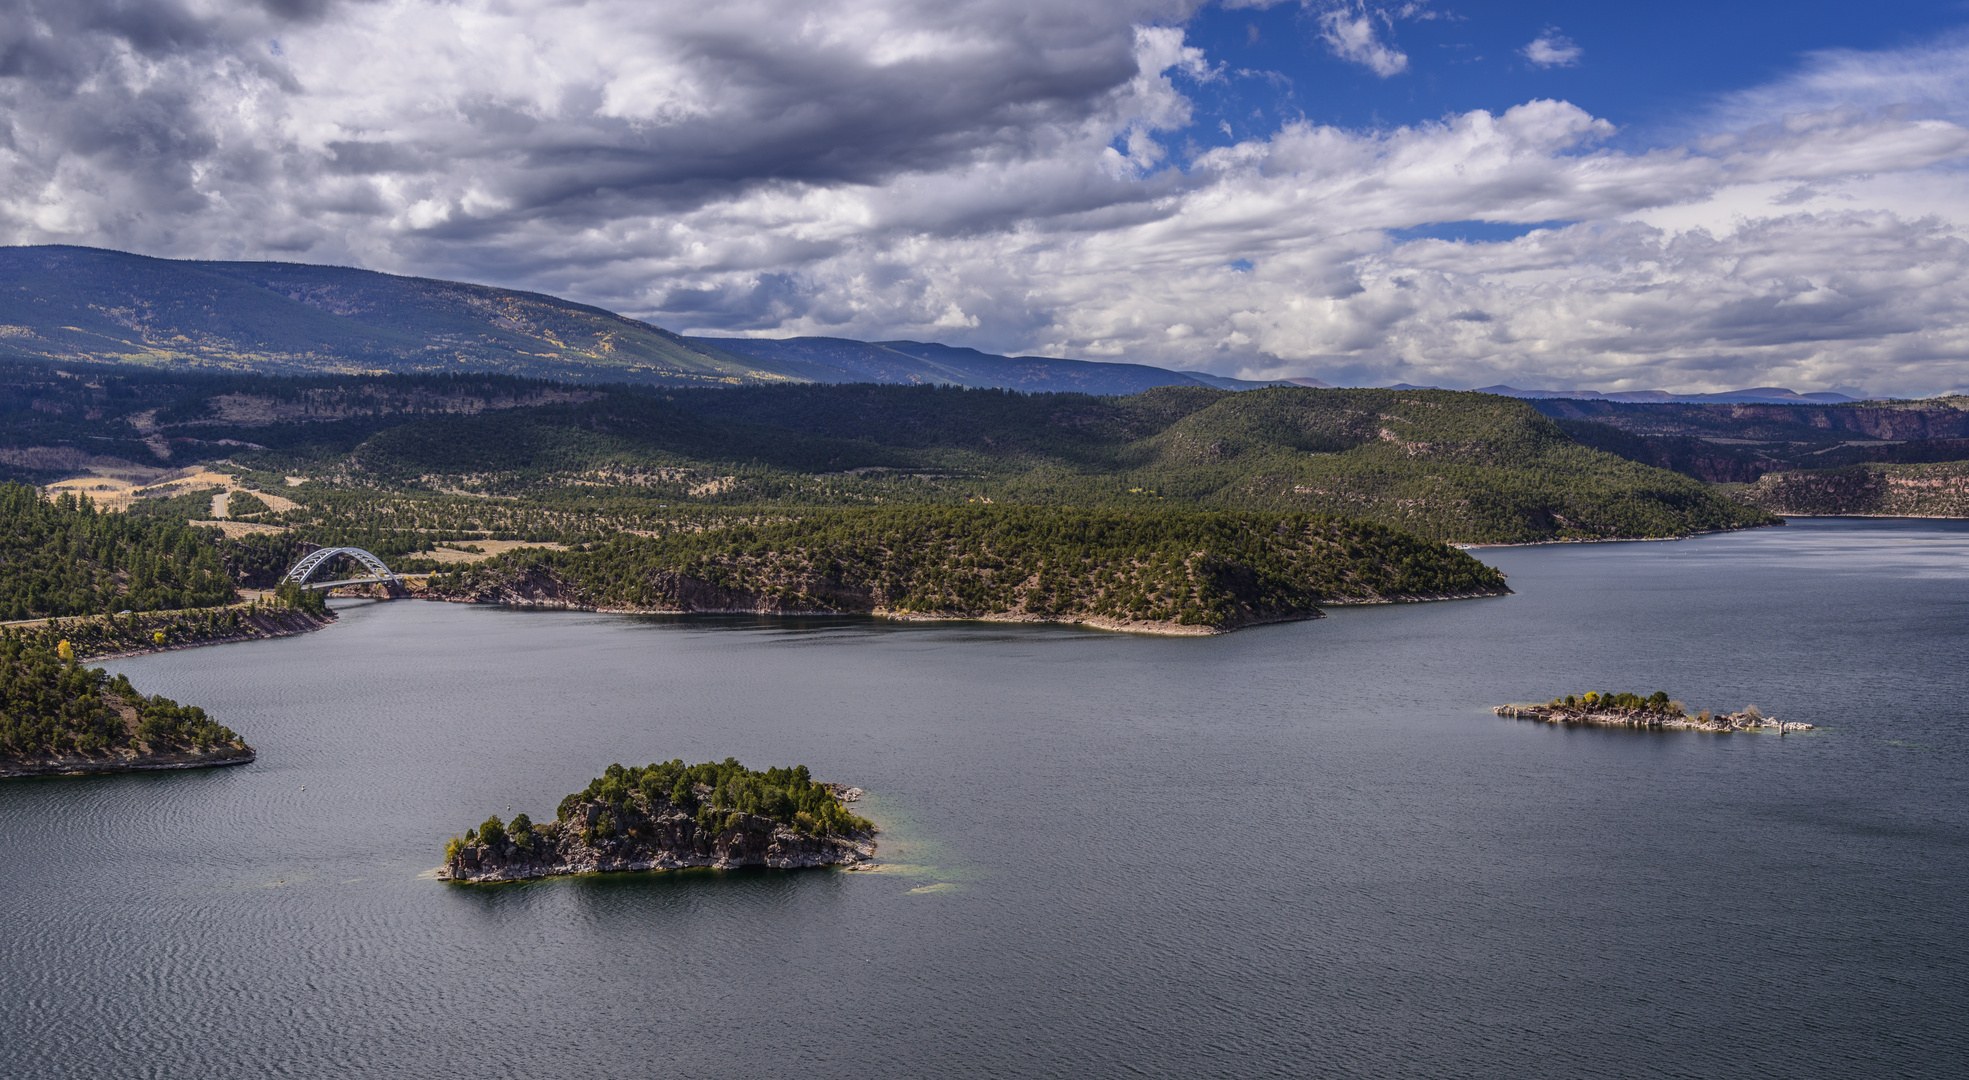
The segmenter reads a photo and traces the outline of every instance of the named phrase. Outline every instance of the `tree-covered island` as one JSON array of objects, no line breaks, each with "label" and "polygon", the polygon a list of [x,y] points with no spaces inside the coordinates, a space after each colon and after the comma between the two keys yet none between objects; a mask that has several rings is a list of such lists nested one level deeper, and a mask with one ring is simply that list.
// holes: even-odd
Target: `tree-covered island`
[{"label": "tree-covered island", "polygon": [[611,766],[585,789],[563,798],[554,821],[537,825],[523,812],[507,823],[495,816],[447,843],[440,879],[468,882],[499,882],[558,875],[708,867],[721,869],[758,866],[783,869],[859,863],[873,858],[875,825],[849,811],[844,804],[860,797],[860,790],[813,781],[806,766],[754,771],[731,759],[688,766],[680,759],[639,767]]},{"label": "tree-covered island", "polygon": [[1670,699],[1666,692],[1658,691],[1647,697],[1627,692],[1612,693],[1592,692],[1555,698],[1545,704],[1516,704],[1496,706],[1493,711],[1496,715],[1559,724],[1721,732],[1774,730],[1780,733],[1812,730],[1815,725],[1764,716],[1754,704],[1737,713],[1719,713],[1704,709],[1692,714],[1682,702]]},{"label": "tree-covered island", "polygon": [[1122,630],[1184,634],[1223,632],[1252,624],[1319,617],[1319,605],[1491,596],[1509,593],[1501,573],[1449,545],[1378,524],[1302,514],[1224,513],[1013,506],[913,507],[815,511],[794,519],[777,517],[655,537],[626,535],[576,551],[520,551],[432,580],[428,596],[523,606],[646,612],[862,613],[897,617],[1077,623]]}]

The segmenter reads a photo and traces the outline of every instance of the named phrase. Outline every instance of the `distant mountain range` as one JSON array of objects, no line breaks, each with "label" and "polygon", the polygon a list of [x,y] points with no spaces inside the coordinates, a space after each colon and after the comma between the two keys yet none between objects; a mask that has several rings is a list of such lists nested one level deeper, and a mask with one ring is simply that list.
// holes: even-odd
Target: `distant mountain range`
[{"label": "distant mountain range", "polygon": [[82,246],[0,247],[0,357],[62,362],[111,362],[273,374],[487,372],[574,381],[706,386],[814,382],[950,383],[964,386],[1124,395],[1167,384],[1243,389],[1270,384],[1134,364],[995,355],[937,344],[899,341],[872,343],[832,338],[759,339],[683,337],[643,321],[539,293],[312,264],[168,260]]},{"label": "distant mountain range", "polygon": [[[1677,393],[1659,390],[1604,393],[1592,390],[1529,390],[1498,384],[1469,391],[1526,399],[1553,399],[1594,400],[1641,403],[1836,404],[1867,400],[1829,392],[1800,394],[1786,388],[1766,387],[1711,393]],[[1399,390],[1423,390],[1446,389],[1441,387],[1399,383],[1385,388]]]},{"label": "distant mountain range", "polygon": [[[1315,378],[1255,381],[1140,364],[995,354],[934,343],[811,337],[786,338],[684,337],[646,322],[539,293],[303,263],[167,260],[83,246],[0,247],[0,358],[135,363],[155,366],[284,374],[487,372],[582,382],[629,382],[684,386],[726,386],[802,382],[938,383],[1025,391],[1125,395],[1169,385],[1241,390],[1273,385],[1332,386]],[[1833,393],[1802,394],[1770,387],[1711,394],[1520,389],[1499,384],[1479,391],[1515,397],[1649,402],[1840,403],[1856,399]]]},{"label": "distant mountain range", "polygon": [[[909,341],[866,342],[832,337],[758,338],[701,337],[685,339],[712,349],[750,357],[815,382],[939,383],[1040,392],[1075,392],[1104,395],[1128,395],[1159,386],[1190,384],[1237,391],[1281,383],[1243,380],[1194,371],[1177,371],[1145,365],[1040,357],[1009,357],[967,348]],[[1289,380],[1298,385],[1329,385],[1313,380]]]},{"label": "distant mountain range", "polygon": [[87,247],[0,247],[0,356],[63,361],[95,361],[288,374],[446,371],[480,371],[568,379],[724,385],[795,380],[742,357],[714,352],[653,325],[541,294],[338,267],[268,262],[208,262],[165,260]]},{"label": "distant mountain range", "polygon": [[1606,393],[1590,390],[1526,390],[1501,384],[1477,389],[1476,392],[1528,399],[1562,398],[1566,399],[1632,402],[1798,404],[1838,404],[1866,400],[1838,393],[1826,392],[1800,394],[1786,388],[1762,387],[1712,393],[1676,393],[1658,390]]}]

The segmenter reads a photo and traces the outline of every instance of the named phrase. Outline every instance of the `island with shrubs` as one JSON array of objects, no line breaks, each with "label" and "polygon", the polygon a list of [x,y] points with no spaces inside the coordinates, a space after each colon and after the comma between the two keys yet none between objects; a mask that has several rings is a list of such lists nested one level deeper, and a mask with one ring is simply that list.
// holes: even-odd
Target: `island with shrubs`
[{"label": "island with shrubs", "polygon": [[611,766],[584,789],[561,800],[555,821],[537,825],[523,812],[507,823],[495,816],[447,843],[439,878],[456,882],[502,882],[561,875],[693,868],[727,869],[754,866],[784,869],[863,863],[874,857],[876,826],[845,807],[862,795],[861,790],[812,780],[806,765],[755,771],[730,758],[688,766],[680,759],[638,767]]},{"label": "island with shrubs", "polygon": [[1814,724],[1784,721],[1763,715],[1754,704],[1737,713],[1719,713],[1704,709],[1692,714],[1682,702],[1670,699],[1666,692],[1658,691],[1646,697],[1626,692],[1615,693],[1593,692],[1556,698],[1545,704],[1511,704],[1494,707],[1495,715],[1559,724],[1723,732],[1775,730],[1779,733],[1813,730]]}]

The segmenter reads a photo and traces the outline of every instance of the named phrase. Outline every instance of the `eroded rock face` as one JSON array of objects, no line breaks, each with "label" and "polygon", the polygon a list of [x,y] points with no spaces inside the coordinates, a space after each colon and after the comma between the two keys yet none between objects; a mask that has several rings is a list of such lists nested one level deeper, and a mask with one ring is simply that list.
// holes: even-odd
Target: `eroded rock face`
[{"label": "eroded rock face", "polygon": [[638,795],[622,806],[611,807],[597,802],[577,803],[560,820],[493,843],[471,843],[460,846],[439,872],[440,879],[474,882],[510,881],[557,875],[708,867],[722,869],[755,866],[783,869],[852,864],[872,859],[876,847],[872,835],[824,836],[805,833],[766,817],[738,812],[719,812],[710,827],[668,802],[653,807]]}]

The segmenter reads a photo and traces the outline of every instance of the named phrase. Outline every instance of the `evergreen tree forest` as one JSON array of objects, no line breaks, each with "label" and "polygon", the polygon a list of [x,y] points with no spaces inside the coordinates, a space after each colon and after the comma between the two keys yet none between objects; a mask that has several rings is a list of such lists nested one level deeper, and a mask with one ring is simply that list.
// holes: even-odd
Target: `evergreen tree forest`
[{"label": "evergreen tree forest", "polygon": [[735,608],[793,611],[866,611],[960,617],[997,615],[1167,623],[1214,629],[1315,614],[1319,603],[1505,592],[1502,575],[1462,551],[1381,525],[1311,515],[1098,510],[1012,506],[913,507],[814,511],[795,519],[768,519],[652,538],[624,536],[582,551],[523,550],[433,579],[434,591],[462,598],[511,599],[533,588],[561,588],[563,597],[588,606],[668,610]]},{"label": "evergreen tree forest", "polygon": [[101,668],[87,668],[34,636],[11,630],[0,634],[0,759],[95,754],[131,747],[156,752],[234,745],[239,742],[237,734],[210,719],[200,708],[137,692],[123,675],[110,676]]},{"label": "evergreen tree forest", "polygon": [[[806,765],[753,770],[729,757],[723,761],[688,765],[680,758],[643,767],[613,764],[583,790],[568,795],[560,802],[551,830],[574,834],[589,843],[648,833],[652,820],[677,811],[690,817],[700,831],[714,833],[743,824],[748,817],[764,818],[808,836],[865,836],[876,831],[872,822],[849,811],[831,786],[813,780]],[[466,844],[531,851],[540,841],[540,828],[523,812],[507,823],[495,815],[446,844],[446,861],[451,862]]]},{"label": "evergreen tree forest", "polygon": [[236,593],[215,538],[176,521],[100,511],[87,500],[66,493],[50,501],[30,486],[0,482],[0,618],[12,620],[113,612],[209,607],[233,602]]}]

